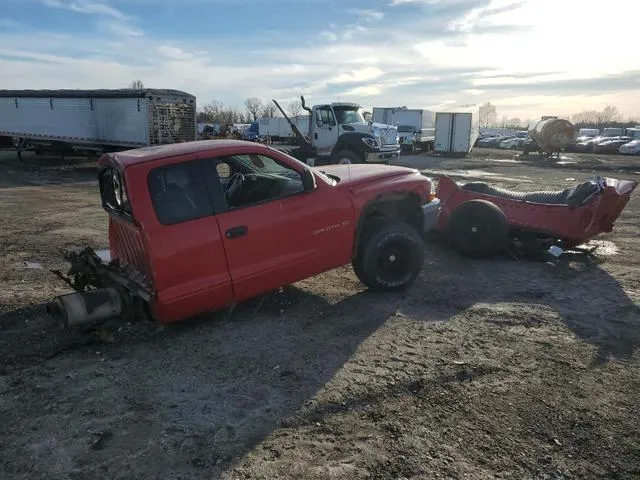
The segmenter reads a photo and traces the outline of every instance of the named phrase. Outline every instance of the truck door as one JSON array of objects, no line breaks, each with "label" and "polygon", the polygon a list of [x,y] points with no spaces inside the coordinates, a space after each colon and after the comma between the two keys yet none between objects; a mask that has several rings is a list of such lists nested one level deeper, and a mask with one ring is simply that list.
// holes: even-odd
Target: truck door
[{"label": "truck door", "polygon": [[453,130],[453,141],[452,143],[453,147],[452,152],[468,152],[473,145],[470,145],[472,122],[472,113],[457,113],[453,115],[454,119]]},{"label": "truck door", "polygon": [[[220,226],[236,301],[243,300],[316,274],[348,263],[351,259],[354,231],[353,210],[350,199],[346,194],[336,190],[326,183],[309,192],[304,192],[300,174],[290,167],[278,161],[277,154],[266,155],[262,153],[215,158],[211,160],[211,168],[207,175],[207,183],[216,204],[226,204],[224,211],[216,216]],[[244,171],[245,180],[242,188],[246,189],[246,197],[233,195],[229,199],[228,186],[234,175]],[[268,175],[277,175],[282,183],[278,186],[268,179]],[[271,183],[271,191],[264,195],[263,182]],[[258,173],[247,174],[248,169]]]},{"label": "truck door", "polygon": [[196,159],[182,159],[173,157],[169,163],[153,168],[149,173],[147,179],[149,195],[144,199],[151,211],[145,229],[153,265],[156,295],[154,313],[160,322],[169,322],[226,306],[232,301],[233,295],[230,276],[227,266],[222,237],[207,191],[203,176],[202,162]]},{"label": "truck door", "polygon": [[449,152],[451,147],[452,137],[452,131],[453,113],[436,112],[435,131],[435,139],[434,150],[438,152]]},{"label": "truck door", "polygon": [[332,150],[338,139],[339,133],[337,124],[333,110],[330,105],[324,106],[316,107],[314,113],[314,123],[311,127],[314,129],[312,142],[316,149],[318,155],[325,156],[330,155]]}]

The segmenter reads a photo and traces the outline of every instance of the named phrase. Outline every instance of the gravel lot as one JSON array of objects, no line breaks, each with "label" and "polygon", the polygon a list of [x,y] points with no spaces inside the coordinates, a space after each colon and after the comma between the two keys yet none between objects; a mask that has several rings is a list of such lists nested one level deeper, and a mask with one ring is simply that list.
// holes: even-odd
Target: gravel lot
[{"label": "gravel lot", "polygon": [[[107,248],[107,216],[100,208],[93,163],[25,156],[25,164],[17,165],[12,152],[0,152],[0,473],[1,479],[277,479],[511,478],[515,479],[640,478],[640,307],[640,195],[636,192],[611,233],[601,237],[596,258],[565,255],[549,263],[511,260],[468,261],[437,242],[428,243],[425,270],[410,292],[385,296],[366,292],[348,267],[327,273],[239,306],[233,313],[219,312],[170,327],[114,320],[88,332],[63,332],[44,315],[43,303],[67,288],[47,270],[62,267],[61,251],[84,247]],[[559,164],[517,161],[514,152],[477,149],[468,159],[405,156],[401,163],[422,169],[429,175],[447,172],[456,178],[480,179],[513,189],[563,188],[598,174],[640,180],[640,158],[570,154]]]}]

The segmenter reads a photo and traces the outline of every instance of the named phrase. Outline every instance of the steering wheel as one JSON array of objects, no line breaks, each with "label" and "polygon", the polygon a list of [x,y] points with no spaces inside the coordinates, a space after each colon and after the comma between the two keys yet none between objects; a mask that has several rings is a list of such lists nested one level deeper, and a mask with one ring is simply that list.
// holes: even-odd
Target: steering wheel
[{"label": "steering wheel", "polygon": [[241,173],[234,173],[231,177],[227,186],[226,195],[229,203],[235,203],[241,191],[245,181],[245,176]]}]

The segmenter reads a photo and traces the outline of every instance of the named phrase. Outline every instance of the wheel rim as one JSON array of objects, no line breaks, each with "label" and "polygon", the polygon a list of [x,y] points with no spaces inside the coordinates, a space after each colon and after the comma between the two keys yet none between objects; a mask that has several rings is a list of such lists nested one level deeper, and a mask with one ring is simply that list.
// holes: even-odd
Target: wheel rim
[{"label": "wheel rim", "polygon": [[341,164],[352,164],[351,159],[347,158],[348,157],[344,157],[340,159],[338,163]]},{"label": "wheel rim", "polygon": [[483,239],[486,235],[488,229],[486,222],[479,218],[474,218],[470,223],[468,227],[468,232],[472,239],[476,241]]},{"label": "wheel rim", "polygon": [[410,249],[404,244],[400,242],[394,242],[385,246],[380,253],[377,261],[378,271],[381,277],[385,282],[394,283],[403,281],[410,273],[411,261]]}]

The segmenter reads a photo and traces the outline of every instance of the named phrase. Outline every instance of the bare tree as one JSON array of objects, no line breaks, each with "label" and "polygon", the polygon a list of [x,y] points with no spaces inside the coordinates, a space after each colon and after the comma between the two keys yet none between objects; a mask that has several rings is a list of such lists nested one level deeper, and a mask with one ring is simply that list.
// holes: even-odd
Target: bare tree
[{"label": "bare tree", "polygon": [[494,125],[496,121],[497,117],[496,107],[489,102],[482,104],[479,108],[479,127],[484,128]]},{"label": "bare tree", "polygon": [[522,122],[520,118],[516,117],[514,118],[507,118],[505,121],[505,126],[508,128],[518,129],[522,127]]},{"label": "bare tree", "polygon": [[263,101],[256,97],[250,97],[246,99],[244,104],[248,112],[252,117],[253,121],[257,120],[259,116],[264,108]]},{"label": "bare tree", "polygon": [[286,106],[287,111],[290,115],[295,117],[296,116],[300,115],[300,114],[302,110],[302,105],[301,100],[297,99],[288,103],[287,108]]},{"label": "bare tree", "polygon": [[263,117],[272,118],[279,116],[278,115],[277,109],[273,103],[269,103],[264,106],[264,107],[262,111],[262,115]]},{"label": "bare tree", "polygon": [[607,105],[602,111],[590,110],[579,112],[571,116],[571,120],[574,124],[586,126],[600,127],[619,122],[623,119],[616,106],[611,105]]},{"label": "bare tree", "polygon": [[210,104],[204,105],[202,112],[209,122],[220,122],[220,116],[223,109],[223,104],[221,101],[213,100]]},{"label": "bare tree", "polygon": [[598,124],[599,112],[594,110],[587,110],[585,111],[579,112],[571,116],[571,121],[575,124],[594,125]]},{"label": "bare tree", "polygon": [[142,81],[138,79],[131,82],[130,87],[131,89],[140,90],[144,89],[144,85]]},{"label": "bare tree", "polygon": [[611,105],[607,105],[599,114],[598,119],[598,123],[603,124],[619,121],[622,118],[616,106]]}]

